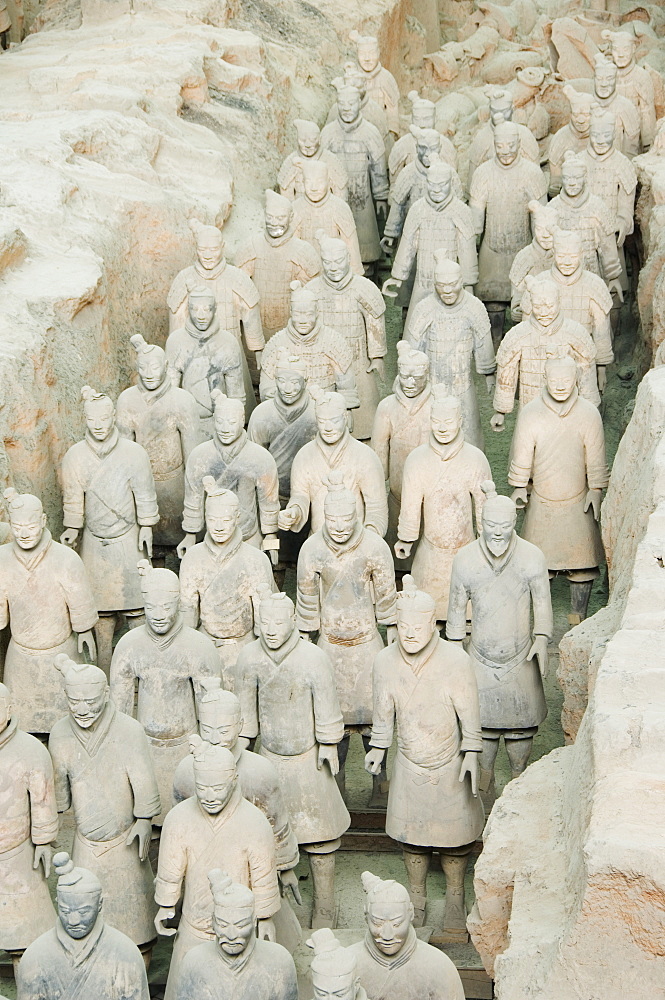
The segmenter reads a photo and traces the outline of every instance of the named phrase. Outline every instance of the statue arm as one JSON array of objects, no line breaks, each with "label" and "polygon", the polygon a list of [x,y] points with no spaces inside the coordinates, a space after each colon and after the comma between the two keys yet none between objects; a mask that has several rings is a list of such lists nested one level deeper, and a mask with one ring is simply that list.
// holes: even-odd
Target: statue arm
[{"label": "statue arm", "polygon": [[314,632],[319,631],[321,623],[320,619],[321,611],[321,584],[319,568],[311,552],[311,548],[306,542],[298,559],[297,574],[296,624],[300,632]]},{"label": "statue arm", "polygon": [[85,491],[78,474],[75,456],[70,448],[63,460],[61,469],[63,501],[63,526],[79,530],[85,525]]},{"label": "statue arm", "polygon": [[184,839],[181,833],[173,823],[173,816],[177,814],[171,813],[171,823],[166,820],[162,829],[159,851],[157,875],[155,881],[155,902],[161,909],[174,909],[181,896],[183,882],[187,869],[187,851]]},{"label": "statue arm", "polygon": [[136,820],[151,820],[161,812],[160,796],[151,752],[146,735],[141,728],[135,747],[129,748],[132,752],[128,753],[126,768],[133,795],[133,813]]},{"label": "statue arm", "polygon": [[590,300],[589,306],[592,318],[593,328],[593,339],[596,352],[596,366],[606,366],[612,363],[614,359],[614,354],[612,344],[610,313],[612,303],[611,296],[604,290],[606,301],[602,304],[594,299]]},{"label": "statue arm", "polygon": [[49,739],[48,748],[53,764],[53,779],[54,783],[56,808],[58,813],[62,813],[66,811],[70,808],[72,803],[71,794],[71,788],[66,761],[58,745],[58,740],[51,735]]},{"label": "statue arm", "polygon": [[280,508],[279,499],[279,483],[276,462],[272,455],[266,451],[264,456],[265,466],[256,476],[256,490],[261,534],[265,536],[275,534],[278,529],[278,517]]},{"label": "statue arm", "polygon": [[43,846],[51,844],[56,838],[58,831],[58,811],[56,805],[54,770],[52,762],[45,747],[39,747],[42,751],[38,765],[31,769],[28,780],[28,790],[30,805],[31,842],[36,846]]},{"label": "statue arm", "polygon": [[373,668],[373,700],[372,729],[370,743],[372,747],[386,751],[393,743],[395,716],[395,705],[389,681],[382,669],[382,665],[377,665],[376,659]]},{"label": "statue arm", "polygon": [[387,497],[382,466],[378,458],[369,448],[367,464],[359,471],[360,486],[365,508],[364,522],[366,527],[376,532],[380,537],[384,537],[388,527],[388,516]]},{"label": "statue arm", "polygon": [[250,887],[254,895],[257,921],[268,920],[279,910],[281,904],[277,874],[274,837],[272,829],[262,813],[259,818],[263,821],[256,831],[248,829],[247,846],[247,853]]},{"label": "statue arm", "polygon": [[535,437],[532,418],[523,419],[525,411],[521,411],[517,419],[513,436],[512,447],[512,455],[508,475],[508,481],[510,485],[518,489],[526,489],[532,474],[536,447]]},{"label": "statue arm", "polygon": [[410,274],[417,255],[419,230],[419,214],[413,210],[417,207],[413,205],[407,214],[401,239],[392,265],[391,274],[392,278],[401,281],[407,280]]},{"label": "statue arm", "polygon": [[259,732],[258,701],[258,683],[257,672],[251,660],[241,652],[238,658],[234,672],[235,677],[234,689],[240,701],[243,723],[241,736],[251,739],[255,739]]},{"label": "statue arm", "polygon": [[517,328],[513,328],[506,336],[502,342],[496,354],[497,378],[493,404],[495,412],[506,414],[513,411],[521,360],[521,346],[517,338],[510,335]]},{"label": "statue arm", "polygon": [[160,518],[153,474],[147,453],[142,447],[139,454],[137,450],[135,462],[131,471],[130,484],[134,498],[136,508],[137,522],[140,526],[151,526],[157,524]]},{"label": "statue arm", "polygon": [[131,657],[124,652],[124,645],[121,640],[116,647],[113,653],[110,669],[110,690],[113,701],[118,711],[130,716],[134,716],[135,687],[136,675],[132,665]]},{"label": "statue arm", "polygon": [[589,490],[602,490],[607,487],[609,480],[609,471],[607,463],[604,430],[600,413],[596,410],[589,415],[588,424],[585,430],[584,440],[587,481]]},{"label": "statue arm", "polygon": [[397,533],[400,541],[413,543],[418,540],[420,534],[424,491],[428,487],[421,472],[411,460],[413,455],[409,455],[404,465],[401,502]]},{"label": "statue arm", "polygon": [[185,470],[185,494],[182,527],[184,532],[190,534],[196,534],[204,529],[204,501],[202,481],[203,474],[199,470],[195,451],[187,459]]},{"label": "statue arm", "polygon": [[536,554],[537,563],[530,577],[530,588],[533,610],[533,636],[541,635],[551,640],[553,633],[553,614],[549,576],[547,562],[539,548]]},{"label": "statue arm", "polygon": [[195,629],[199,626],[200,615],[200,600],[199,583],[195,570],[190,564],[190,560],[183,558],[180,569],[180,607],[185,624]]},{"label": "statue arm", "polygon": [[395,626],[397,619],[397,598],[393,557],[388,545],[380,546],[380,551],[375,559],[372,574],[372,579],[376,620],[379,625],[390,626]]},{"label": "statue arm", "polygon": [[457,245],[458,262],[462,270],[463,282],[465,286],[473,286],[477,284],[479,275],[478,262],[478,258],[475,234],[472,232],[467,234],[458,228],[456,237]]},{"label": "statue arm", "polygon": [[371,443],[371,447],[377,455],[382,465],[384,480],[388,481],[390,473],[390,446],[391,432],[392,428],[387,408],[380,402],[375,413],[373,424]]},{"label": "statue arm", "polygon": [[326,745],[338,744],[344,736],[344,724],[334,680],[333,672],[328,659],[317,649],[318,656],[316,663],[312,667],[311,687],[315,725],[315,737],[318,743]]},{"label": "statue arm", "polygon": [[452,698],[459,721],[461,732],[461,744],[460,749],[462,753],[479,753],[482,749],[482,739],[479,702],[477,684],[471,660],[466,653],[458,649],[456,653],[457,659],[455,663],[454,675],[455,681],[452,690]]},{"label": "statue arm", "polygon": [[459,557],[457,555],[453,560],[449,594],[449,601],[446,620],[446,639],[453,641],[463,641],[466,637],[466,615],[470,594],[462,574]]}]

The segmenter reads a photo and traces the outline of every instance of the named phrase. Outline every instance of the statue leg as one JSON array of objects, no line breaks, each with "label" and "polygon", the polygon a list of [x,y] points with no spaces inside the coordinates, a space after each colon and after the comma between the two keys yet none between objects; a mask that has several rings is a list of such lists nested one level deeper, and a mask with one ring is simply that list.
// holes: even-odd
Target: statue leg
[{"label": "statue leg", "polygon": [[501,302],[485,302],[484,304],[487,310],[490,321],[492,339],[495,351],[497,350],[503,337],[504,324],[505,320],[506,304]]},{"label": "statue leg", "polygon": [[133,629],[145,624],[145,616],[144,609],[140,608],[141,609],[130,610],[125,612],[124,615],[128,628]]},{"label": "statue leg", "polygon": [[20,961],[24,953],[24,950],[13,950],[8,952],[11,959],[12,963],[14,978],[16,979],[17,975],[18,967]]},{"label": "statue leg", "polygon": [[346,804],[347,797],[346,794],[346,782],[345,767],[349,749],[350,739],[350,733],[347,732],[337,746],[339,770],[336,776],[337,785]]},{"label": "statue leg", "polygon": [[116,612],[100,612],[98,621],[94,628],[96,646],[97,650],[97,664],[109,677],[112,652],[113,637],[115,632],[118,617]]},{"label": "statue leg", "polygon": [[479,789],[485,810],[488,815],[496,799],[495,778],[494,769],[500,741],[500,731],[482,729],[482,750],[480,762]]},{"label": "statue leg", "polygon": [[154,939],[146,943],[138,946],[141,954],[142,955],[147,973],[149,972],[153,949],[156,939]]},{"label": "statue leg", "polygon": [[505,736],[505,745],[511,768],[511,776],[514,780],[526,769],[532,750],[533,736],[527,736],[520,738],[510,738]]},{"label": "statue leg", "polygon": [[422,927],[425,920],[425,913],[427,902],[427,893],[426,882],[429,869],[431,853],[428,849],[403,844],[403,856],[409,887],[409,893],[414,909],[414,927]]},{"label": "statue leg", "polygon": [[[372,776],[373,785],[371,799],[370,797],[369,808],[386,809],[387,805],[389,785],[384,756],[384,764],[378,774]],[[365,753],[369,752],[370,748],[370,735],[363,735],[362,737]]]},{"label": "statue leg", "polygon": [[570,579],[571,608],[571,613],[569,617],[569,622],[572,626],[579,624],[587,618],[588,605],[593,584],[593,580],[578,581]]},{"label": "statue leg", "polygon": [[466,910],[464,881],[468,863],[468,857],[473,845],[469,844],[458,848],[441,850],[441,865],[446,881],[446,889],[443,928],[441,934],[433,935],[430,940],[431,944],[456,943],[466,943],[469,939],[466,923],[467,915]]},{"label": "statue leg", "polygon": [[336,910],[334,887],[335,861],[335,853],[341,841],[337,840],[325,843],[301,845],[302,849],[308,854],[313,885],[313,904],[311,926],[313,930],[325,927],[333,928],[335,926]]}]

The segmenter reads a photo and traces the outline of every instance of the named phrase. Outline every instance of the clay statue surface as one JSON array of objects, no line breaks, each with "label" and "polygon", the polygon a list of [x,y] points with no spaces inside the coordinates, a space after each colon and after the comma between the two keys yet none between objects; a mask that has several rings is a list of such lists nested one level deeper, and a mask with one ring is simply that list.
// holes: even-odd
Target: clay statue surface
[{"label": "clay statue surface", "polygon": [[176,574],[166,569],[152,569],[145,560],[140,567],[146,621],[143,625],[126,633],[117,643],[111,663],[110,690],[113,701],[119,711],[130,716],[134,714],[134,702],[137,695],[136,717],[143,727],[149,742],[161,801],[161,814],[152,821],[159,826],[170,806],[174,771],[181,759],[189,753],[189,736],[197,732],[196,697],[201,695],[203,680],[220,676],[219,658],[212,641],[184,623],[180,607],[180,584]]},{"label": "clay statue surface", "polygon": [[615,32],[606,30],[602,33],[603,39],[610,42],[610,57],[617,67],[617,76],[616,89],[618,94],[629,100],[637,110],[640,120],[640,145],[642,153],[652,146],[656,128],[655,94],[651,74],[647,68],[638,64],[636,60],[636,52],[639,42],[635,35],[626,31]]},{"label": "clay statue surface", "polygon": [[276,558],[278,545],[276,534],[279,503],[277,466],[274,459],[266,449],[248,440],[244,425],[244,412],[240,402],[217,392],[214,396],[214,429],[212,439],[197,446],[188,457],[185,472],[185,499],[182,526],[185,536],[177,550],[181,557],[194,542],[204,526],[204,497],[203,478],[212,477],[219,488],[230,490],[237,494],[240,504],[242,538],[251,545],[273,552]]},{"label": "clay statue surface", "polygon": [[[469,150],[469,162],[467,184],[470,190],[475,172],[481,164],[495,157],[495,134],[497,126],[505,122],[512,122],[514,115],[513,95],[509,90],[489,88],[489,118],[485,125],[481,126],[475,134]],[[514,121],[515,127],[519,136],[521,153],[524,158],[537,164],[540,162],[540,152],[536,138],[527,126]]]},{"label": "clay statue surface", "polygon": [[526,126],[537,141],[540,153],[538,162],[545,164],[548,160],[548,142],[551,121],[550,116],[546,103],[540,100],[541,90],[549,73],[541,66],[525,66],[517,71],[515,78],[510,85],[514,108],[512,118],[515,122]]},{"label": "clay statue surface", "polygon": [[[609,480],[602,418],[594,405],[579,396],[576,386],[577,370],[573,358],[549,359],[545,367],[546,385],[541,395],[521,409],[515,428],[508,481],[514,488],[512,499],[527,507],[521,536],[543,550],[550,573],[564,573],[571,582],[571,625],[585,618],[593,580],[599,576],[599,565],[605,560],[598,525],[602,492]],[[526,491],[531,479],[531,492]]]},{"label": "clay statue surface", "polygon": [[397,881],[381,879],[367,871],[362,873],[362,883],[366,894],[364,907],[367,929],[364,940],[348,948],[356,960],[359,977],[369,1000],[462,1000],[465,994],[460,976],[452,961],[444,952],[417,938],[413,924],[414,908],[407,890]]},{"label": "clay statue surface", "polygon": [[373,36],[364,36],[353,30],[350,34],[350,38],[356,47],[358,65],[365,77],[368,96],[385,110],[390,131],[396,139],[399,134],[399,105],[400,95],[398,86],[394,77],[380,62],[380,46],[377,38]]},{"label": "clay statue surface", "polygon": [[561,127],[551,138],[548,157],[549,161],[550,178],[549,193],[552,198],[561,190],[562,178],[561,174],[564,157],[568,150],[578,154],[586,149],[590,131],[591,109],[595,101],[593,95],[575,90],[570,84],[566,84],[562,89],[571,106],[569,123]]},{"label": "clay statue surface", "polygon": [[256,938],[256,906],[254,893],[243,884],[235,882],[220,869],[212,869],[208,875],[213,901],[212,926],[215,940],[202,942],[186,954],[181,964],[174,994],[176,1000],[192,1000],[195,996],[209,1000],[298,1000],[298,989],[295,965],[288,952],[280,944]]},{"label": "clay statue surface", "polygon": [[331,239],[321,231],[317,236],[320,248],[323,272],[305,287],[315,295],[322,322],[337,332],[338,336],[349,344],[353,358],[353,371],[361,406],[353,411],[353,432],[356,439],[365,440],[370,437],[374,415],[379,399],[379,383],[385,380],[384,357],[387,353],[385,323],[385,302],[377,286],[369,279],[353,273],[349,252],[343,241]]},{"label": "clay statue surface", "polygon": [[502,431],[504,424],[504,414],[512,412],[517,387],[519,382],[519,401],[522,406],[540,395],[545,382],[545,366],[548,358],[570,356],[578,363],[578,381],[581,394],[595,406],[601,405],[596,372],[596,350],[591,337],[581,324],[564,316],[561,309],[561,297],[559,288],[546,272],[535,277],[527,276],[525,287],[529,294],[530,310],[528,317],[508,331],[497,351],[497,383],[494,398],[494,415],[491,421],[493,430]]},{"label": "clay statue surface", "polygon": [[33,940],[52,927],[55,917],[46,880],[50,872],[52,848],[58,829],[52,762],[47,750],[38,739],[19,729],[8,688],[0,683],[0,948],[10,953],[15,962]]},{"label": "clay statue surface", "polygon": [[303,194],[296,198],[293,205],[294,234],[301,239],[315,246],[315,234],[320,230],[325,231],[329,237],[342,239],[347,245],[351,256],[353,271],[363,274],[363,265],[356,221],[347,201],[330,192],[330,173],[328,165],[324,160],[303,158],[294,160],[303,177]]},{"label": "clay statue surface", "polygon": [[115,420],[115,408],[110,398],[85,386],[82,390],[86,428],[85,438],[70,447],[63,459],[61,470],[64,531],[60,538],[61,543],[74,547],[80,540],[79,551],[89,578],[100,617],[96,627],[99,664],[108,670],[111,657],[111,644],[118,612],[123,612],[131,620],[142,616],[142,599],[137,562],[143,551],[151,559],[153,542],[152,529],[159,521],[156,492],[149,456],[141,444],[120,437]]},{"label": "clay statue surface", "polygon": [[631,158],[639,153],[641,125],[640,114],[632,101],[618,91],[618,68],[615,62],[598,52],[594,57],[593,92],[596,103],[604,110],[611,111],[616,115],[617,125],[616,145],[623,153]]},{"label": "clay statue surface", "polygon": [[126,934],[138,945],[147,945],[155,939],[152,898],[153,874],[148,856],[153,818],[160,814],[160,799],[148,741],[141,723],[118,710],[109,698],[109,687],[104,673],[98,667],[75,663],[59,653],[54,666],[61,672],[70,712],[54,726],[49,741],[49,750],[53,759],[58,812],[73,808],[75,829],[72,857],[75,864],[85,867],[97,876],[104,887],[104,913],[110,925]]},{"label": "clay statue surface", "polygon": [[331,665],[325,653],[299,636],[293,602],[284,593],[262,596],[259,611],[259,638],[240,652],[236,668],[235,688],[241,703],[243,722],[242,736],[253,739],[261,732],[261,752],[277,769],[283,796],[298,843],[309,857],[313,881],[314,903],[311,926],[330,926],[335,918],[334,876],[335,854],[342,834],[348,829],[350,818],[335,780],[338,769],[337,745],[343,737],[344,728]]},{"label": "clay statue surface", "polygon": [[274,397],[277,391],[277,361],[284,351],[301,359],[306,370],[308,388],[318,387],[324,390],[333,390],[345,396],[347,408],[352,409],[359,407],[359,400],[354,371],[353,358],[350,346],[337,331],[323,324],[316,297],[311,290],[301,287],[299,282],[293,282],[291,296],[291,313],[287,326],[270,341],[264,354],[260,386],[261,400]]},{"label": "clay statue surface", "polygon": [[53,656],[61,652],[77,659],[84,651],[94,660],[96,651],[92,630],[98,621],[96,603],[85,568],[79,556],[65,546],[53,541],[40,499],[30,494],[19,494],[13,488],[5,491],[13,543],[0,546],[0,628],[10,627],[11,635],[4,661],[4,682],[10,690],[13,718],[25,732],[47,733],[68,708],[59,681],[52,669]]},{"label": "clay statue surface", "polygon": [[395,554],[402,559],[409,557],[413,545],[420,537],[413,562],[413,575],[418,587],[429,594],[435,603],[437,619],[444,620],[447,612],[451,567],[456,552],[475,537],[473,516],[479,526],[484,498],[480,484],[491,476],[489,465],[482,451],[465,441],[462,426],[462,407],[459,399],[448,396],[444,389],[432,389],[431,429],[428,441],[411,452],[404,464],[401,508],[398,526],[398,541],[395,546]]},{"label": "clay statue surface", "polygon": [[511,294],[511,317],[514,323],[519,323],[522,319],[521,301],[526,285],[527,275],[535,276],[550,268],[553,260],[553,231],[556,226],[556,213],[548,206],[544,206],[538,201],[532,200],[528,205],[532,220],[533,241],[517,253],[510,270]]},{"label": "clay statue surface", "polygon": [[[253,404],[252,396],[246,397],[245,373],[246,363],[241,347],[234,335],[221,327],[217,311],[217,302],[213,288],[194,285],[187,296],[187,316],[182,327],[172,331],[166,342],[165,351],[175,381],[190,393],[195,399],[201,424],[202,437],[209,438],[212,434],[214,404],[211,395],[216,390],[221,390],[231,397],[241,400],[246,409],[250,411]],[[247,381],[247,391],[251,388]]]},{"label": "clay statue surface", "polygon": [[364,987],[360,983],[356,958],[351,949],[342,947],[330,928],[324,927],[314,931],[306,944],[315,952],[310,967],[313,995],[313,1000],[368,1000]]},{"label": "clay statue surface", "polygon": [[[429,379],[429,360],[426,354],[415,350],[405,341],[398,341],[397,346],[397,376],[393,388],[393,393],[381,400],[376,411],[371,442],[371,446],[380,459],[388,489],[388,512],[389,518],[386,540],[392,549],[397,539],[397,527],[401,502],[404,464],[410,452],[429,439],[430,429],[431,390]],[[404,568],[404,561],[396,561],[397,568]]]},{"label": "clay statue surface", "polygon": [[[360,110],[363,118],[374,126],[379,132],[384,143],[384,147],[387,152],[392,144],[393,138],[388,126],[388,119],[384,107],[376,101],[376,95],[371,99],[367,92],[367,79],[361,68],[354,61],[349,61],[343,64],[343,76],[334,78],[331,85],[338,90],[346,86],[350,86],[358,90],[360,97]],[[326,120],[326,124],[336,120],[338,116],[338,106],[336,100],[330,107]]]},{"label": "clay statue surface", "polygon": [[330,150],[342,160],[348,172],[348,202],[356,223],[362,264],[372,263],[380,259],[381,253],[377,216],[385,220],[387,216],[387,202],[389,187],[385,149],[381,135],[376,127],[362,117],[360,93],[354,87],[343,87],[338,92],[338,118],[324,127],[321,134],[322,147]]},{"label": "clay statue surface", "polygon": [[236,254],[236,263],[254,282],[259,294],[259,301],[263,330],[266,341],[287,324],[290,310],[290,283],[298,279],[304,284],[316,276],[320,270],[320,263],[315,249],[308,243],[295,235],[292,201],[267,188],[265,192],[266,203],[264,231],[251,237],[241,245]]},{"label": "clay statue surface", "polygon": [[364,764],[372,774],[381,767],[397,725],[397,751],[391,776],[386,823],[386,833],[403,845],[403,853],[416,925],[423,924],[427,898],[426,879],[431,849],[439,848],[442,868],[447,881],[443,931],[433,936],[438,941],[467,940],[464,876],[470,851],[484,824],[483,806],[477,795],[479,757],[482,746],[477,686],[470,658],[464,651],[440,638],[435,624],[438,616],[435,601],[429,594],[416,589],[413,579],[406,575],[397,605],[398,640],[379,653],[374,660],[374,703],[371,747]]},{"label": "clay statue surface", "polygon": [[93,872],[83,867],[76,867],[66,852],[58,852],[53,859],[54,868],[58,876],[57,887],[58,916],[53,927],[36,939],[26,951],[19,965],[17,977],[17,997],[21,1000],[57,1000],[61,998],[94,997],[110,1000],[150,1000],[144,960],[136,945],[124,934],[107,922],[105,902],[107,889]]},{"label": "clay statue surface", "polygon": [[352,437],[347,426],[346,400],[340,393],[312,391],[316,404],[317,436],[299,451],[293,462],[291,476],[291,495],[287,506],[279,514],[279,526],[284,530],[299,531],[311,517],[311,532],[318,531],[324,524],[324,505],[329,474],[334,470],[342,471],[345,484],[355,494],[358,513],[365,525],[383,537],[388,524],[387,503],[383,472],[379,459],[369,446]]},{"label": "clay statue surface", "polygon": [[286,157],[279,170],[277,181],[281,194],[291,200],[304,195],[304,183],[301,166],[296,165],[296,161],[305,159],[322,160],[328,165],[330,190],[332,194],[343,200],[347,199],[348,178],[346,168],[340,159],[333,153],[321,146],[319,126],[315,122],[303,119],[297,119],[292,122],[296,132],[297,149]]},{"label": "clay statue surface", "polygon": [[[417,153],[415,135],[409,130],[396,141],[389,153],[388,162],[389,177],[391,188],[404,168],[415,160]],[[412,108],[411,125],[419,129],[436,129],[436,105],[431,101],[420,97],[417,91],[411,91],[408,95]],[[457,155],[454,145],[446,135],[441,135],[441,140],[438,152],[440,158],[449,164],[453,169],[457,171]]]},{"label": "clay statue surface", "polygon": [[548,643],[554,630],[547,563],[541,550],[515,533],[517,510],[512,498],[497,495],[492,482],[484,485],[487,497],[483,510],[480,537],[460,550],[454,559],[445,638],[462,643],[466,638],[468,605],[471,604],[471,636],[467,647],[475,672],[478,688],[483,739],[479,787],[486,792],[493,786],[495,762],[500,739],[503,735],[513,779],[526,769],[537,728],[548,713],[542,681],[548,668]]},{"label": "clay statue surface", "polygon": [[[137,384],[123,391],[119,396],[116,409],[116,420],[119,433],[124,438],[137,441],[145,450],[150,460],[157,497],[160,519],[153,531],[153,544],[174,547],[181,538],[180,524],[184,501],[184,477],[185,463],[190,453],[205,437],[198,402],[188,390],[174,386],[165,352],[158,345],[149,344],[138,334],[131,337],[131,342],[136,352],[139,380]],[[239,378],[240,372],[238,357],[237,372]]]},{"label": "clay statue surface", "polygon": [[494,392],[496,364],[488,314],[483,303],[464,287],[464,275],[461,266],[448,258],[445,250],[434,250],[434,291],[421,300],[413,311],[405,338],[417,349],[425,353],[429,359],[430,383],[445,390],[445,394],[459,398],[462,408],[462,423],[465,440],[482,450],[483,440],[477,397],[471,370],[474,361],[477,374],[485,375],[487,394]]},{"label": "clay statue surface", "polygon": [[155,896],[159,908],[154,924],[161,935],[172,936],[176,931],[163,922],[174,918],[176,905],[182,898],[182,913],[174,945],[164,1000],[174,1000],[178,994],[183,958],[197,945],[214,941],[212,890],[207,876],[212,866],[222,858],[227,872],[233,880],[251,889],[254,895],[259,936],[274,940],[273,917],[280,905],[272,828],[262,812],[243,797],[233,754],[222,746],[209,744],[192,736],[191,745],[194,758],[195,796],[178,803],[166,816],[161,834]]},{"label": "clay statue surface", "polygon": [[202,486],[206,493],[205,508],[206,533],[203,541],[190,547],[182,559],[180,574],[181,606],[185,623],[212,639],[219,655],[223,680],[226,687],[231,687],[231,672],[241,646],[253,640],[254,634],[256,596],[263,587],[275,588],[270,561],[266,554],[243,540],[240,524],[240,503],[236,494],[217,485],[212,477],[205,477]]}]

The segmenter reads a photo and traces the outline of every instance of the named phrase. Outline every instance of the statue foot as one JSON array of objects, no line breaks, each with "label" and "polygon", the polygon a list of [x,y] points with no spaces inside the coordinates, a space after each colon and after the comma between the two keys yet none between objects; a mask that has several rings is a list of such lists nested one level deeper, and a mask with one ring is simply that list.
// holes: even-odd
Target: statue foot
[{"label": "statue foot", "polygon": [[448,889],[445,900],[444,921],[442,930],[434,933],[430,939],[430,944],[437,945],[455,943],[468,943],[469,935],[466,926],[466,911],[464,893],[452,892]]}]

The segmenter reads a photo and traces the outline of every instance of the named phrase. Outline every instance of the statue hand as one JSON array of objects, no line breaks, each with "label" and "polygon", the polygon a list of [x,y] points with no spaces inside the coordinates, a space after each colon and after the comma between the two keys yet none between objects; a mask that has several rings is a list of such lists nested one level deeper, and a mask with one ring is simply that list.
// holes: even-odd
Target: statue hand
[{"label": "statue hand", "polygon": [[630,225],[628,221],[622,221],[619,228],[617,235],[617,247],[622,247],[628,234],[629,225]]},{"label": "statue hand", "polygon": [[516,505],[518,510],[524,509],[527,505],[529,501],[528,493],[526,487],[515,489],[511,495],[511,498]]},{"label": "statue hand", "polygon": [[622,304],[624,300],[623,289],[622,291],[620,280],[618,278],[608,281],[608,289],[612,295],[615,291],[619,300]]},{"label": "statue hand", "polygon": [[86,662],[94,664],[96,657],[96,646],[92,629],[78,634],[77,648],[79,653],[83,654],[84,648],[85,647],[87,651],[87,657]]},{"label": "statue hand", "polygon": [[387,255],[391,255],[394,249],[395,243],[395,238],[383,235],[385,236],[380,240],[380,245],[381,247]]},{"label": "statue hand", "polygon": [[337,748],[337,744],[319,744],[318,751],[317,767],[320,771],[326,761],[327,762],[334,777],[339,771],[339,765]]},{"label": "statue hand", "polygon": [[388,211],[388,205],[387,200],[376,200],[375,207],[377,218],[379,221],[387,219]]},{"label": "statue hand", "polygon": [[389,645],[397,641],[398,635],[397,625],[388,625],[386,631],[387,644]]},{"label": "statue hand", "polygon": [[299,884],[298,879],[293,868],[279,873],[279,879],[285,895],[287,889],[289,889],[292,893],[294,901],[299,905],[302,905],[302,898],[299,889]]},{"label": "statue hand", "polygon": [[372,775],[376,775],[380,773],[383,763],[386,751],[382,748],[372,748],[365,756],[364,766],[366,771]]},{"label": "statue hand", "polygon": [[196,534],[192,533],[186,533],[184,537],[177,547],[176,552],[179,559],[183,558],[188,549],[196,543]]},{"label": "statue hand", "polygon": [[497,412],[495,412],[490,420],[490,425],[492,429],[496,432],[502,432],[505,427],[505,414]]},{"label": "statue hand", "polygon": [[268,553],[272,565],[277,566],[279,559],[279,542],[276,534],[265,534],[262,544],[262,550]]},{"label": "statue hand", "polygon": [[496,378],[495,374],[491,374],[486,376],[486,390],[488,396],[492,396],[495,390],[496,382]]},{"label": "statue hand", "polygon": [[278,527],[282,530],[286,531],[291,530],[299,515],[299,509],[295,506],[288,506],[279,512],[278,519]]},{"label": "statue hand", "polygon": [[168,928],[164,926],[164,921],[175,918],[175,909],[171,908],[160,907],[154,920],[154,924],[158,935],[165,936],[174,936],[176,933],[176,928]]},{"label": "statue hand", "polygon": [[587,491],[584,508],[584,514],[592,507],[594,519],[598,521],[600,517],[600,513],[602,496],[602,490],[598,489],[590,489]]},{"label": "statue hand", "polygon": [[125,842],[126,846],[130,846],[134,839],[138,839],[138,852],[140,861],[145,861],[148,855],[149,848],[152,831],[152,824],[150,820],[146,819],[136,819],[129,832]]},{"label": "statue hand", "polygon": [[148,559],[152,559],[153,543],[153,535],[151,526],[142,526],[139,531],[138,542],[138,547],[140,551],[144,547]]},{"label": "statue hand", "polygon": [[540,673],[543,680],[546,678],[548,669],[548,637],[540,635],[535,635],[533,643],[528,654],[527,659],[532,660],[535,656],[537,659]]},{"label": "statue hand", "polygon": [[383,358],[372,359],[366,373],[376,372],[381,382],[385,382],[385,366]]},{"label": "statue hand", "polygon": [[459,777],[459,782],[464,782],[466,775],[470,775],[472,795],[477,798],[478,790],[479,753],[472,751],[467,751],[464,755]]},{"label": "statue hand", "polygon": [[266,940],[272,942],[276,942],[276,931],[273,919],[258,919],[257,935],[260,940]]},{"label": "statue hand", "polygon": [[398,559],[407,559],[411,553],[413,543],[401,541],[398,540],[394,546],[394,550],[395,554]]},{"label": "statue hand", "polygon": [[387,298],[395,299],[402,284],[402,280],[391,278],[386,279],[382,287],[382,295]]},{"label": "statue hand", "polygon": [[60,543],[74,548],[79,536],[79,529],[73,528],[66,528],[61,535],[60,538]]},{"label": "statue hand", "polygon": [[50,874],[52,854],[53,852],[51,845],[36,845],[34,853],[33,868],[35,871],[42,863],[45,878],[48,878]]},{"label": "statue hand", "polygon": [[599,391],[601,394],[605,391],[607,383],[607,379],[606,366],[602,365],[597,367],[597,382]]}]

